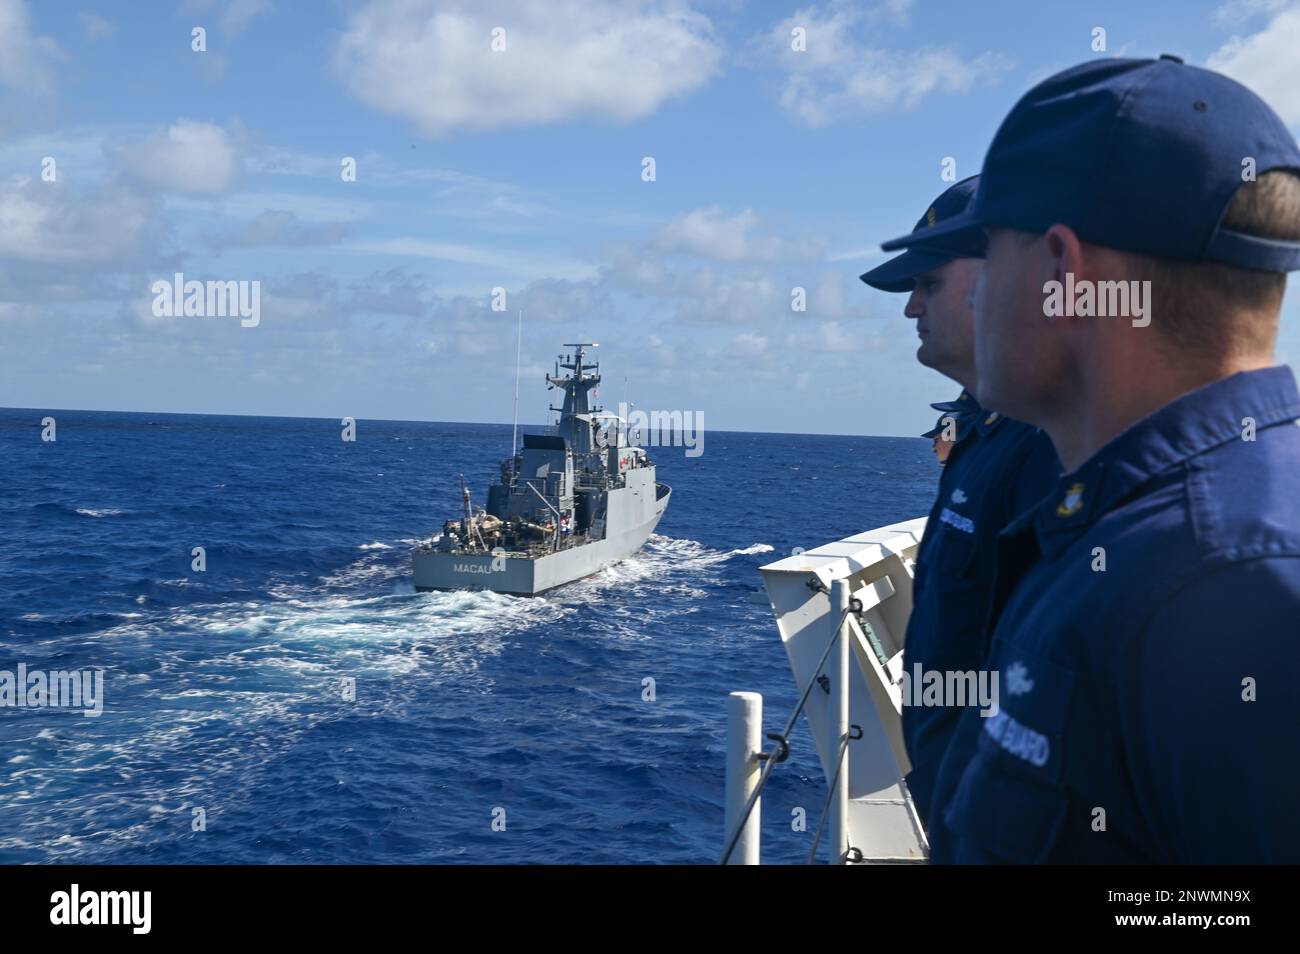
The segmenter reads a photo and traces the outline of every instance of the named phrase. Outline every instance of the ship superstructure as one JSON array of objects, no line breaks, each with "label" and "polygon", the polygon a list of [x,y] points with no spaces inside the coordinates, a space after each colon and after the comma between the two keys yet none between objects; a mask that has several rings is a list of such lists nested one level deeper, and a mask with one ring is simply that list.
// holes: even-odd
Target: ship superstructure
[{"label": "ship superstructure", "polygon": [[598,347],[593,343],[564,344],[573,351],[559,356],[554,374],[546,376],[548,387],[564,392],[557,423],[550,434],[524,434],[522,447],[500,462],[500,480],[489,488],[485,507],[476,508],[462,477],[461,516],[443,524],[442,533],[413,551],[415,586],[420,590],[472,588],[531,595],[589,575],[640,550],[666,509],[672,490],[656,481],[655,466],[644,448],[632,444],[625,420],[596,406],[593,393],[601,379],[598,364],[587,362],[587,349]]}]

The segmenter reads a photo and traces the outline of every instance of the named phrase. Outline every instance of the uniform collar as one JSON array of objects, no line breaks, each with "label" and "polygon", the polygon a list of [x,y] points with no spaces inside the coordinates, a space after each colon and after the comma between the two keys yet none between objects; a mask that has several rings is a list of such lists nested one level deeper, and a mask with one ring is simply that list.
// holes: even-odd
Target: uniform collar
[{"label": "uniform collar", "polygon": [[1233,439],[1241,439],[1245,416],[1254,418],[1256,430],[1300,417],[1300,396],[1293,373],[1286,365],[1235,374],[1186,394],[1138,422],[1111,441],[1078,469],[1059,478],[1056,488],[1044,500],[1014,522],[1008,532],[1016,532],[1033,523],[1042,553],[1053,558],[1124,498],[1150,478]]},{"label": "uniform collar", "polygon": [[978,416],[974,422],[974,428],[983,438],[991,432],[1001,425],[1004,418],[996,412],[992,412],[976,405],[978,409]]},{"label": "uniform collar", "polygon": [[984,438],[1003,421],[1001,415],[983,408],[970,392],[964,389],[958,398],[943,407],[950,409],[958,424],[958,442],[974,433]]}]

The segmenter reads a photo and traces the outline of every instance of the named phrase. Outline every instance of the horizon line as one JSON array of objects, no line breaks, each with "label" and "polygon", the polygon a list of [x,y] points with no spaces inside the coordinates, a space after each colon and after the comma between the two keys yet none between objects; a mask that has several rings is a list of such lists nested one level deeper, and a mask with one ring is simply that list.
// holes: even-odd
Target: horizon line
[{"label": "horizon line", "polygon": [[[0,406],[0,412],[19,411],[32,411],[38,413],[83,413],[215,417],[237,417],[316,421],[335,421],[334,417],[238,413],[103,409]],[[718,433],[729,434],[753,434],[777,436],[816,436],[858,438],[926,440],[921,436],[849,434],[822,432],[777,432],[734,430],[707,428]],[[370,421],[380,423],[458,424],[467,425],[494,426],[509,428],[513,425],[507,423],[476,421],[456,421],[390,418],[370,418],[354,417],[355,422]],[[553,424],[528,424],[521,423],[519,427],[553,427]]]}]

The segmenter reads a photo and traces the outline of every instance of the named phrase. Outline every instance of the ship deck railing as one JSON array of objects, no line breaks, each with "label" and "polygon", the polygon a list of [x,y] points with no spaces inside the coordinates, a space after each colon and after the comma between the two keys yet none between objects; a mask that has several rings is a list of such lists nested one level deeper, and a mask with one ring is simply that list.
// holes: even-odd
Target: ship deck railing
[{"label": "ship deck railing", "polygon": [[[482,549],[478,547],[454,547],[444,552],[469,556],[492,556],[500,554],[510,558],[519,558],[534,559],[554,553],[572,549],[599,540],[584,534],[571,534],[563,538],[557,547],[549,541],[541,541],[526,547],[497,545]],[[436,552],[440,549],[431,540],[424,543],[418,549]]]},{"label": "ship deck railing", "polygon": [[759,864],[761,795],[776,765],[788,759],[791,735],[801,715],[806,717],[829,787],[807,860],[813,863],[827,827],[831,863],[915,863],[928,861],[928,839],[903,778],[911,767],[901,735],[903,637],[911,610],[911,574],[926,519],[919,518],[850,537],[761,567],[764,583],[801,697],[781,731],[766,734],[773,746],[764,752],[762,740],[762,695],[752,692],[731,692],[728,704],[724,845],[721,864]]}]

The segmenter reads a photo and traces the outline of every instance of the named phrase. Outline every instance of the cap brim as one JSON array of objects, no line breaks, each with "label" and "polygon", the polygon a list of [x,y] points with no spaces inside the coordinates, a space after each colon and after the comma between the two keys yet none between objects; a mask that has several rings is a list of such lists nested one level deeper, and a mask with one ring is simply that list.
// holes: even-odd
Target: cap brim
[{"label": "cap brim", "polygon": [[971,210],[967,210],[934,225],[882,243],[883,251],[891,251],[921,247],[932,253],[946,254],[950,257],[983,257],[985,240],[983,228]]},{"label": "cap brim", "polygon": [[860,276],[860,280],[872,287],[887,292],[904,292],[912,290],[918,277],[946,264],[959,256],[926,250],[911,249],[885,262]]}]

